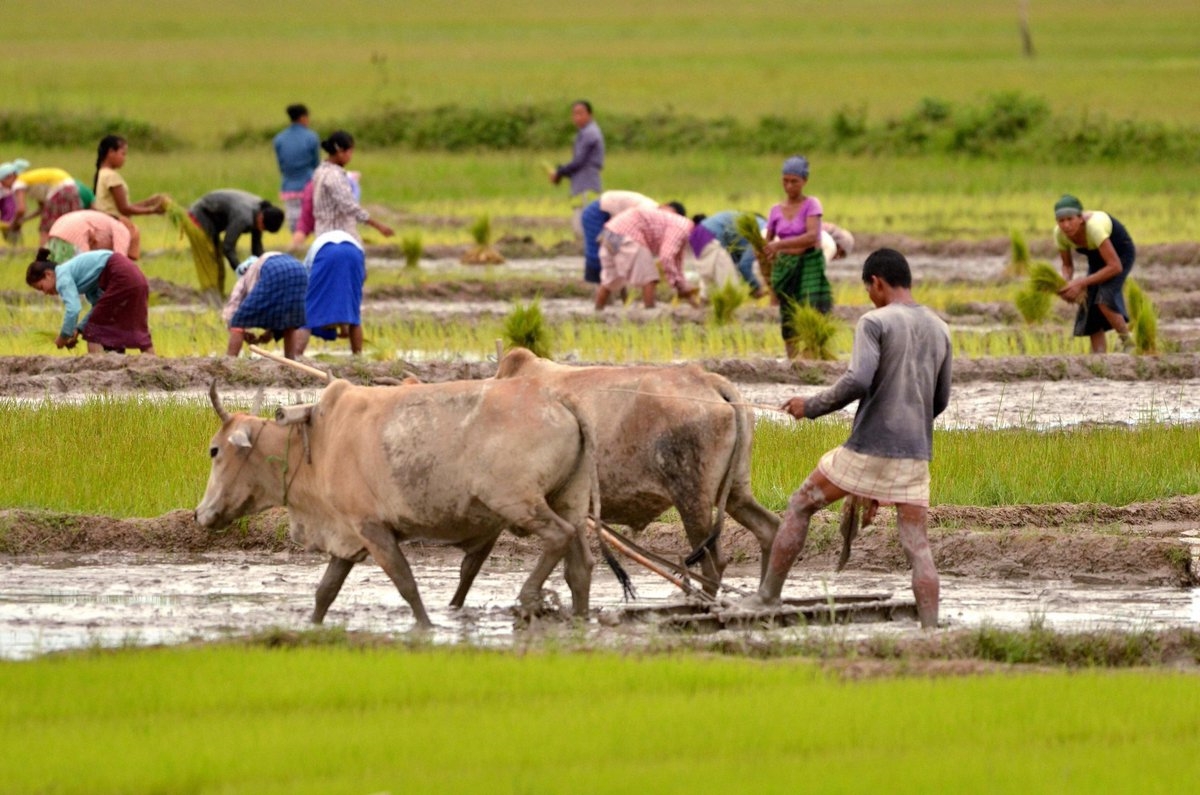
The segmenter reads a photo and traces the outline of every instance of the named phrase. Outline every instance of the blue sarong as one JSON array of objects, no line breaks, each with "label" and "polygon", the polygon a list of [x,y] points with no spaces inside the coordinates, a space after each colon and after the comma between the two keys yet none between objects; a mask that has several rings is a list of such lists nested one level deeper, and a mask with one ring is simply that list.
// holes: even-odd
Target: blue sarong
[{"label": "blue sarong", "polygon": [[583,208],[580,220],[583,232],[585,260],[584,278],[586,282],[600,284],[601,265],[599,255],[599,243],[598,238],[606,223],[612,217],[600,208],[599,199],[590,203]]},{"label": "blue sarong", "polygon": [[282,330],[302,327],[305,323],[305,297],[307,290],[307,274],[303,264],[291,256],[280,254],[270,257],[262,264],[258,281],[238,308],[230,322],[231,328],[256,328],[270,330]]},{"label": "blue sarong", "polygon": [[314,335],[331,340],[336,338],[336,328],[329,328],[340,324],[361,325],[361,306],[363,286],[366,276],[364,251],[352,241],[323,243],[313,256],[308,281],[308,288],[305,300],[306,326]]}]

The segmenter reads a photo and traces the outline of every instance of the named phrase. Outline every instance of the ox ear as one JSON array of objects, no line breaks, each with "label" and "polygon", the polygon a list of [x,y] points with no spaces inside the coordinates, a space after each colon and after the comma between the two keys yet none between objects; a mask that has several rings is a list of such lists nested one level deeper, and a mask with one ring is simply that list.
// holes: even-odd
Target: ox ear
[{"label": "ox ear", "polygon": [[235,447],[245,449],[249,449],[252,445],[250,438],[244,429],[239,428],[228,436],[228,442]]}]

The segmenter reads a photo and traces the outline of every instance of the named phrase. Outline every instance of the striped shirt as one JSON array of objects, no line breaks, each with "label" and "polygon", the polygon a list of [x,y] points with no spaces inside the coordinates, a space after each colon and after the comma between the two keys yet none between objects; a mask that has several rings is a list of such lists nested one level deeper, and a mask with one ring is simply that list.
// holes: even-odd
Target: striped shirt
[{"label": "striped shirt", "polygon": [[605,225],[605,229],[612,233],[632,240],[653,253],[659,260],[669,283],[677,290],[686,289],[687,284],[683,274],[682,265],[684,253],[693,225],[691,220],[672,211],[646,207],[635,206],[616,215]]}]

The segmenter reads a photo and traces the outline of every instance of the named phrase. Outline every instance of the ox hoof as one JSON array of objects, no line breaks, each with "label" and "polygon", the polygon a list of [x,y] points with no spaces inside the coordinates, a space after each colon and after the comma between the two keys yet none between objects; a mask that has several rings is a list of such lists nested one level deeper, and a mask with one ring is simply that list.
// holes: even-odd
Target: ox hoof
[{"label": "ox hoof", "polygon": [[548,589],[543,589],[535,600],[523,596],[515,609],[516,616],[519,622],[529,624],[536,620],[547,619],[566,620],[570,618],[570,613],[563,605],[557,593]]}]

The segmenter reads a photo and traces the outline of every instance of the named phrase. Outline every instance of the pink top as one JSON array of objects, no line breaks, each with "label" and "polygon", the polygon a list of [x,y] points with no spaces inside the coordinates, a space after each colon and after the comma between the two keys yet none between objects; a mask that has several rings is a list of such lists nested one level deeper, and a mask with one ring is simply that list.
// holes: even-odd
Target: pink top
[{"label": "pink top", "polygon": [[604,228],[613,233],[633,240],[653,253],[662,264],[669,283],[678,290],[686,289],[687,285],[682,270],[683,253],[693,227],[692,221],[672,211],[653,207],[635,206],[616,215],[606,223]]},{"label": "pink top", "polygon": [[87,252],[93,249],[92,243],[94,240],[96,249],[106,249],[128,256],[132,233],[125,224],[103,212],[92,210],[79,210],[64,214],[54,221],[48,232],[48,236],[60,239],[74,246],[77,253]]},{"label": "pink top", "polygon": [[816,197],[808,196],[801,204],[795,216],[791,219],[785,219],[782,214],[782,204],[775,205],[770,212],[767,224],[767,238],[773,233],[776,238],[782,239],[804,235],[807,231],[807,218],[811,216],[823,216],[823,210],[820,202]]}]

